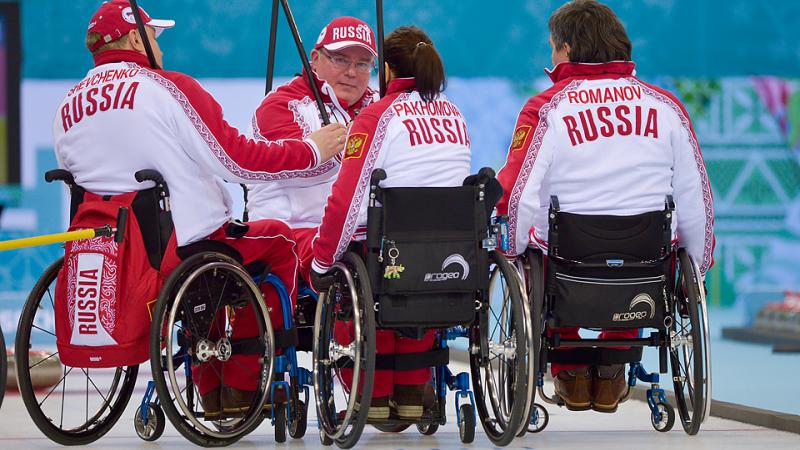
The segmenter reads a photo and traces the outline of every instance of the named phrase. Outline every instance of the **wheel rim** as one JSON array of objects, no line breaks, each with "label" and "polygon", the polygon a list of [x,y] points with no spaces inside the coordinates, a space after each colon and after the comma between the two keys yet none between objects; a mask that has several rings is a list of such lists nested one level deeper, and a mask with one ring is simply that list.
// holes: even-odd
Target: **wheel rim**
[{"label": "wheel rim", "polygon": [[675,290],[676,304],[671,333],[671,341],[670,358],[672,366],[674,387],[678,412],[685,431],[690,434],[695,434],[704,420],[710,404],[710,380],[708,343],[707,317],[703,290],[696,278],[696,264],[681,250],[679,257],[681,262]]},{"label": "wheel rim", "polygon": [[[374,363],[374,352],[369,341],[370,328],[368,307],[371,303],[371,290],[357,274],[366,270],[356,265],[354,271],[342,263],[335,263],[333,268],[337,281],[326,293],[321,293],[315,316],[313,362],[314,371],[313,375],[315,399],[321,434],[335,440],[342,448],[354,445],[362,433],[368,408],[361,407],[356,413],[356,405],[362,397],[371,399],[372,391],[371,368]],[[352,381],[347,386],[337,362],[341,357],[348,357],[351,361]],[[340,419],[337,405],[348,405],[344,415]],[[344,259],[355,265],[354,259],[346,254]],[[358,389],[353,390],[352,386],[361,386],[360,393]],[[346,286],[346,292],[339,289],[342,285]],[[350,343],[340,345],[339,340]],[[337,321],[337,316],[344,319]]]},{"label": "wheel rim", "polygon": [[[519,289],[522,285],[516,272],[500,255],[495,255],[490,280],[488,310],[481,311],[488,326],[482,326],[477,330],[473,329],[470,345],[470,360],[477,407],[484,430],[495,445],[506,445],[526,427],[532,401],[533,375],[529,350],[533,339],[530,327],[530,310]],[[485,340],[488,344],[488,358],[484,361],[480,356],[480,345]],[[519,300],[514,301],[515,294]]]},{"label": "wheel rim", "polygon": [[[261,419],[261,407],[267,400],[269,393],[268,389],[274,369],[274,335],[260,290],[250,275],[238,265],[228,261],[218,260],[204,263],[200,266],[191,268],[189,275],[178,280],[181,284],[173,298],[166,297],[170,308],[163,313],[167,333],[159,333],[164,344],[161,356],[166,356],[167,392],[172,402],[166,406],[166,412],[175,426],[182,430],[186,420],[194,433],[223,440],[238,437],[250,431]],[[264,340],[264,353],[257,354],[262,362],[258,372],[251,375],[258,378],[255,396],[243,417],[225,418],[221,416],[219,420],[206,421],[202,418],[203,410],[197,385],[193,380],[190,387],[185,375],[179,379],[178,372],[186,372],[177,367],[173,356],[180,352],[181,345],[176,343],[179,333],[202,336],[206,339],[220,343],[226,338],[210,338],[212,327],[222,336],[230,337],[236,312],[234,307],[222,305],[221,301],[230,280],[237,285],[240,293],[246,293],[248,306],[261,312],[255,315],[258,331],[256,336]],[[184,300],[195,283],[205,283],[209,296],[217,296],[209,288],[208,276],[214,277],[227,273],[214,310],[214,323],[207,333],[200,331],[186,313]],[[234,358],[222,362],[217,354],[216,360],[213,355],[208,361],[209,366],[224,386],[224,368],[215,369],[214,362],[236,364]],[[166,293],[173,290],[173,285],[165,288]],[[211,423],[213,428],[205,424]]]},{"label": "wheel rim", "polygon": [[157,426],[157,420],[155,411],[152,406],[148,406],[148,420],[147,424],[144,423],[144,419],[141,415],[141,409],[137,408],[134,424],[137,434],[144,439],[152,437],[156,430]]},{"label": "wheel rim", "polygon": [[[29,296],[19,323],[15,348],[17,377],[22,397],[28,411],[38,428],[54,441],[64,444],[89,443],[98,439],[114,426],[122,413],[132,393],[138,371],[138,366],[103,369],[77,368],[62,365],[57,351],[55,329],[55,296],[57,276],[63,264],[63,257],[46,269]],[[33,377],[44,382],[43,378],[50,378],[51,387],[38,391],[33,390]],[[32,362],[29,350],[35,347],[47,349]],[[60,366],[60,376],[47,376],[47,369],[55,373],[56,365]]]}]

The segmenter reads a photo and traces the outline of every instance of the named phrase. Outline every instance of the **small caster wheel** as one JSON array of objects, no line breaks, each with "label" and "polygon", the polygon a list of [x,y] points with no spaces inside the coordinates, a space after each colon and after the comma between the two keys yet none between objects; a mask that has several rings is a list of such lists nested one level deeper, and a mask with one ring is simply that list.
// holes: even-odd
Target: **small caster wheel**
[{"label": "small caster wheel", "polygon": [[435,434],[438,431],[439,425],[438,423],[429,423],[427,424],[417,424],[417,428],[420,434],[428,436]]},{"label": "small caster wheel", "polygon": [[134,419],[134,426],[138,436],[145,441],[155,441],[162,435],[165,429],[165,425],[166,421],[164,413],[161,408],[157,404],[150,402],[148,406],[146,421],[142,416],[140,407],[136,408]]},{"label": "small caster wheel", "polygon": [[321,445],[326,446],[332,446],[334,442],[332,438],[327,435],[321,427],[319,430],[319,436]]},{"label": "small caster wheel", "polygon": [[545,429],[549,422],[549,413],[542,404],[534,403],[529,424],[527,431],[531,433],[536,433],[540,432]]},{"label": "small caster wheel", "polygon": [[459,427],[459,436],[462,443],[467,444],[474,442],[476,423],[474,407],[470,404],[462,404],[459,409],[460,414]]},{"label": "small caster wheel", "polygon": [[287,422],[286,411],[286,407],[282,405],[280,406],[275,405],[274,425],[275,431],[275,441],[278,443],[282,443],[286,442]]},{"label": "small caster wheel", "polygon": [[295,411],[297,416],[293,419],[289,425],[289,435],[294,439],[301,439],[305,434],[307,430],[307,407],[303,401],[298,401]]},{"label": "small caster wheel", "polygon": [[671,405],[660,402],[655,405],[658,409],[658,415],[651,414],[651,422],[655,430],[662,432],[666,432],[671,430],[675,421],[675,414],[674,409]]}]

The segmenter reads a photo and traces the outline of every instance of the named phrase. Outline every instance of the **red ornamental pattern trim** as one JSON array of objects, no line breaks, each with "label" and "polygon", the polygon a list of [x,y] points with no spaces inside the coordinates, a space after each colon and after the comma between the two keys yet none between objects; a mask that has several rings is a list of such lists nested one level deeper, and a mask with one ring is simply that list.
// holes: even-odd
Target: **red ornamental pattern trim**
[{"label": "red ornamental pattern trim", "polygon": [[[264,180],[269,181],[276,181],[301,178],[311,178],[322,175],[336,168],[336,162],[333,158],[311,170],[284,171],[264,177]],[[279,143],[283,140],[271,141],[262,135],[258,126],[255,114],[252,119],[252,124],[254,135],[254,139],[264,142]],[[304,131],[304,136],[306,135]]]},{"label": "red ornamental pattern trim", "polygon": [[66,249],[69,254],[67,262],[67,303],[70,328],[74,327],[74,318],[76,303],[76,274],[78,258],[81,253],[95,253],[103,255],[104,261],[100,289],[100,296],[98,308],[100,321],[102,325],[110,335],[114,332],[117,322],[117,305],[118,271],[117,263],[119,247],[110,237],[97,237],[90,239],[68,242]]},{"label": "red ornamental pattern trim", "polygon": [[126,63],[130,68],[141,68],[141,73],[151,80],[161,85],[176,100],[192,123],[199,135],[204,140],[214,156],[229,172],[238,177],[243,179],[257,181],[269,181],[277,174],[265,172],[255,172],[247,170],[241,167],[229,157],[192,105],[186,96],[173,82],[158,74],[148,69],[139,66],[133,63]]},{"label": "red ornamental pattern trim", "polygon": [[701,180],[703,195],[705,217],[704,232],[704,243],[703,260],[699,270],[704,273],[708,270],[711,264],[713,247],[713,199],[708,174],[702,156],[701,150],[691,126],[691,122],[682,109],[673,99],[651,88],[635,78],[629,77],[628,81],[641,87],[646,94],[653,97],[660,102],[672,108],[680,120],[682,126],[688,135],[690,144],[692,147],[695,161]]},{"label": "red ornamental pattern trim", "polygon": [[558,106],[558,104],[566,98],[568,92],[576,90],[583,82],[579,80],[573,81],[552,97],[549,102],[542,106],[538,113],[539,119],[531,143],[526,151],[526,155],[522,165],[520,171],[509,198],[509,228],[510,244],[509,253],[516,254],[516,244],[518,208],[522,194],[529,178],[543,140],[548,128],[547,115]]},{"label": "red ornamental pattern trim", "polygon": [[371,174],[377,160],[379,153],[387,134],[388,123],[397,115],[392,105],[396,103],[405,101],[411,95],[408,93],[403,93],[396,98],[387,108],[381,116],[378,122],[375,132],[375,136],[367,152],[360,176],[358,184],[349,208],[348,213],[333,260],[339,260],[346,250],[357,227],[360,208],[364,194],[368,187]]}]

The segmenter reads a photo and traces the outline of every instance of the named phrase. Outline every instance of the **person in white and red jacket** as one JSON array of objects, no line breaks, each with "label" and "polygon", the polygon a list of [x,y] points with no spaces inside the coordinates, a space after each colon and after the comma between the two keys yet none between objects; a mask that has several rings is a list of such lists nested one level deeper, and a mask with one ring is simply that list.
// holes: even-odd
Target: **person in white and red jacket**
[{"label": "person in white and red jacket", "polygon": [[[621,22],[610,8],[593,0],[575,0],[564,5],[552,14],[549,23],[554,69],[548,73],[554,83],[552,87],[530,99],[519,114],[506,162],[497,176],[504,189],[504,196],[498,204],[497,214],[509,216],[510,256],[519,255],[525,251],[530,241],[546,251],[547,245],[549,198],[556,194],[563,211],[581,214],[632,215],[662,209],[667,195],[673,195],[676,206],[673,222],[673,234],[705,273],[713,263],[712,253],[714,245],[712,192],[698,141],[686,110],[677,98],[667,91],[643,82],[636,77],[631,55],[631,44]],[[593,409],[604,412],[614,412],[626,386],[622,365],[598,366],[552,364],[556,391],[571,409]],[[604,331],[599,337],[608,339],[637,337],[637,329],[622,332]],[[578,329],[559,329],[565,339],[578,339]]]},{"label": "person in white and red jacket", "polygon": [[[365,229],[369,178],[374,169],[383,168],[388,176],[381,184],[386,187],[427,187],[460,186],[469,173],[471,156],[469,139],[465,120],[458,108],[442,92],[445,81],[443,64],[429,37],[417,27],[401,27],[386,36],[384,48],[388,82],[386,96],[361,112],[350,128],[340,171],[327,202],[318,235],[313,243],[312,281],[318,290],[326,289],[323,274],[344,254],[351,240],[361,238]],[[422,397],[431,372],[429,368],[409,371],[376,371],[373,396],[369,412],[370,420],[388,419],[390,412],[390,399],[395,400],[397,416],[414,420],[422,415]],[[415,353],[430,350],[434,337],[431,331],[420,340],[403,337],[393,331],[378,330],[376,350],[378,354]]]},{"label": "person in white and red jacket", "polygon": [[[177,247],[205,239],[223,241],[240,252],[246,264],[258,260],[270,263],[273,272],[286,283],[292,298],[296,297],[297,261],[294,239],[290,229],[283,222],[267,220],[251,222],[245,235],[236,239],[226,236],[226,228],[231,220],[232,202],[222,181],[263,182],[282,172],[308,170],[320,166],[340,151],[346,134],[343,125],[334,124],[302,138],[266,143],[246,138],[224,120],[221,107],[197,81],[185,74],[162,70],[162,53],[155,38],[164,30],[175,25],[173,20],[153,20],[139,7],[148,37],[138,34],[129,1],[113,0],[100,6],[89,24],[86,43],[94,58],[95,67],[67,93],[57,110],[53,127],[55,150],[60,166],[71,172],[77,184],[97,195],[116,195],[149,187],[134,180],[134,173],[142,169],[156,169],[163,175],[169,187]],[[207,415],[219,412],[220,407],[238,409],[237,399],[256,388],[257,377],[242,376],[242,370],[229,370],[236,366],[257,367],[258,363],[249,355],[236,355],[231,359],[241,359],[241,364],[227,364],[222,375],[233,400],[226,405],[225,391],[220,406],[220,379],[214,371],[197,369],[196,379]],[[267,290],[266,302],[273,312],[272,322],[277,329],[282,328],[280,301],[274,290]],[[254,325],[243,314],[237,321],[233,338],[252,336]],[[158,67],[151,67],[144,49],[143,38],[149,39]],[[167,255],[162,267],[165,271],[178,264],[177,257]]]},{"label": "person in white and red jacket", "polygon": [[[374,33],[366,23],[354,17],[345,16],[334,19],[322,31],[309,57],[314,79],[331,122],[348,124],[366,107],[377,99],[377,94],[368,85],[377,55]],[[306,279],[312,258],[311,243],[321,222],[325,203],[341,166],[341,156],[336,157],[311,170],[288,171],[276,174],[271,182],[248,185],[247,211],[251,219],[271,218],[283,221],[292,228],[298,245],[297,249],[300,260],[300,273]],[[303,72],[265,97],[253,116],[249,132],[254,139],[265,141],[276,141],[284,139],[302,139],[322,127],[323,123],[307,74]]]}]

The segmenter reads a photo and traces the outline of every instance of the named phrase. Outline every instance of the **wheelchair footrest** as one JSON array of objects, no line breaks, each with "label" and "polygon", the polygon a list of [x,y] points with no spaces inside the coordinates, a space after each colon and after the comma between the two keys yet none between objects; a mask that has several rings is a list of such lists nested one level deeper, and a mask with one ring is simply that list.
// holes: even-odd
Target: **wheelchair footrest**
[{"label": "wheelchair footrest", "polygon": [[631,363],[640,361],[642,356],[642,347],[635,347],[630,349],[586,348],[548,350],[547,355],[547,360],[549,363],[603,365]]},{"label": "wheelchair footrest", "polygon": [[435,411],[426,409],[423,412],[422,416],[418,419],[402,419],[394,415],[394,412],[387,420],[368,420],[366,424],[376,424],[386,426],[409,425],[418,425],[439,424],[443,423],[444,418]]}]

